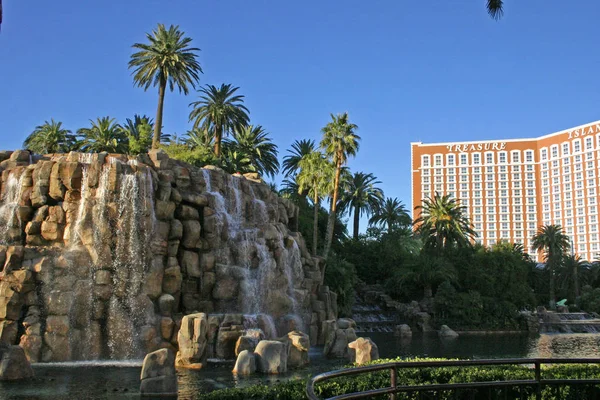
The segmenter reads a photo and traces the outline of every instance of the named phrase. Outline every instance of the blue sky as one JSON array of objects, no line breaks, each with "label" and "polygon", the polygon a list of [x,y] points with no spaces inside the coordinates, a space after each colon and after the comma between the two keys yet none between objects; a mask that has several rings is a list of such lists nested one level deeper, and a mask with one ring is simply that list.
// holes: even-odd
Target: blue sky
[{"label": "blue sky", "polygon": [[[201,77],[201,84],[231,83],[241,88],[254,123],[264,125],[280,148],[281,156],[296,138],[320,139],[320,129],[329,121],[329,114],[348,111],[362,138],[360,153],[348,163],[351,169],[374,173],[381,181],[386,195],[399,198],[410,207],[410,141],[454,141],[538,136],[600,119],[600,56],[597,43],[600,2],[588,0],[574,2],[506,1],[504,18],[497,22],[487,17],[484,0],[454,1],[431,0],[413,1],[266,1],[120,0],[90,1],[4,0],[4,20],[0,37],[0,148],[18,148],[34,127],[53,117],[74,130],[86,125],[89,119],[107,115],[123,120],[137,112],[155,116],[157,91],[134,88],[127,65],[133,43],[145,41],[145,35],[159,23],[178,24],[202,51],[199,58],[205,72]],[[165,132],[183,134],[188,128],[188,105],[197,95],[182,96],[176,92],[166,94],[164,120]]]}]

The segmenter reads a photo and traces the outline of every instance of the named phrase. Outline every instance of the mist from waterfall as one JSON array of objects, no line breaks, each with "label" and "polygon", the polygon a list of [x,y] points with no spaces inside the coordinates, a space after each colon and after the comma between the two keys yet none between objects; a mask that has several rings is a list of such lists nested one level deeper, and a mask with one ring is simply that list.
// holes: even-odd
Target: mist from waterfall
[{"label": "mist from waterfall", "polygon": [[23,185],[25,174],[23,171],[19,177],[18,177],[10,170],[3,192],[2,204],[0,207],[0,244],[9,244],[11,235],[10,234],[11,229],[16,229],[21,230],[21,222],[18,214],[20,198],[23,190]]}]

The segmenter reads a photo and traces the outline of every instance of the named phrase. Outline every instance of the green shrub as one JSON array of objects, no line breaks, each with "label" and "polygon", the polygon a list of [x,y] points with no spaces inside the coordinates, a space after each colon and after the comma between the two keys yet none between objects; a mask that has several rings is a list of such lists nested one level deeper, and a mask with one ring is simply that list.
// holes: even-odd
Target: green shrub
[{"label": "green shrub", "polygon": [[[408,368],[398,370],[398,385],[418,385],[452,383],[490,381],[529,380],[534,378],[534,370],[525,366],[480,366],[474,367]],[[198,395],[197,399],[208,400],[240,400],[244,399],[287,400],[303,400],[307,398],[305,394],[307,380],[296,380],[270,386],[258,385],[242,389],[226,389]],[[315,391],[322,399],[349,393],[387,387],[390,383],[389,373],[385,371],[330,380],[316,385]],[[510,387],[501,389],[468,389],[435,393],[439,399],[465,399],[512,398],[535,399],[535,387]],[[561,365],[543,367],[542,379],[596,379],[600,372],[600,365]],[[542,399],[588,399],[600,393],[596,385],[577,386],[545,387],[542,392]],[[396,360],[382,359],[369,364],[380,364],[395,361],[434,361],[434,359],[424,359]],[[418,393],[399,393],[396,399],[416,399],[420,398]],[[387,395],[373,398],[388,399]]]}]

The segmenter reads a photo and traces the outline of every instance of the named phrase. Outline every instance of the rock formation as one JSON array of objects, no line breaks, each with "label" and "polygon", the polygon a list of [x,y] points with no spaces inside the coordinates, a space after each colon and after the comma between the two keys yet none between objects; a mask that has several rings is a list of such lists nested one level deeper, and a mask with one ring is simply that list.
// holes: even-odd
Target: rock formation
[{"label": "rock formation", "polygon": [[363,364],[374,360],[379,359],[379,354],[377,345],[369,338],[360,337],[352,342],[348,344],[349,352],[349,358],[351,362],[355,362],[357,364]]},{"label": "rock formation", "polygon": [[161,398],[165,396],[172,396],[177,397],[178,389],[178,385],[175,364],[175,359],[173,353],[168,349],[161,349],[147,355],[144,359],[141,374],[141,379],[140,392],[142,396],[160,396]]},{"label": "rock formation", "polygon": [[[276,338],[296,329],[308,333],[315,343],[322,337],[321,322],[337,317],[336,296],[321,282],[322,260],[311,256],[297,230],[298,208],[250,176],[230,175],[215,167],[198,168],[172,159],[159,150],[135,157],[103,153],[95,154],[70,153],[33,156],[26,151],[0,152],[0,343],[21,345],[31,362],[119,358],[138,358],[159,348],[177,350],[179,331],[184,315],[201,313],[206,315],[207,344],[204,350],[206,357],[235,358],[235,345],[242,332],[250,328],[262,329],[266,338]],[[188,324],[184,338],[192,331]]]}]

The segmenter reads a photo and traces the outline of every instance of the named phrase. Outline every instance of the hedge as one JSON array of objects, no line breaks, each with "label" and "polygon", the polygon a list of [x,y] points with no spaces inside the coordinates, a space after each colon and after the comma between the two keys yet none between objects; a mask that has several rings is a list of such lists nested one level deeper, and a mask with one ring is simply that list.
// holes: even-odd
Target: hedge
[{"label": "hedge", "polygon": [[[406,385],[435,384],[486,381],[496,381],[530,379],[535,378],[533,369],[522,366],[478,366],[476,367],[452,367],[399,369],[398,374],[398,383]],[[273,385],[257,385],[245,388],[234,388],[219,390],[204,394],[198,394],[197,400],[242,400],[246,399],[277,400],[307,400],[305,392],[307,379],[299,379]],[[380,388],[389,386],[389,371],[380,372],[330,380],[317,385],[316,392],[323,399],[343,394]],[[468,389],[435,393],[430,390],[424,398],[455,399],[535,399],[535,387],[511,387],[499,389]],[[600,379],[600,366],[595,365],[569,365],[543,366],[542,379]],[[542,394],[542,399],[590,399],[600,395],[600,386],[586,385],[575,385],[577,386],[545,387]],[[401,359],[381,359],[369,364],[377,364],[398,361],[432,361],[441,359]],[[419,393],[399,393],[396,399],[419,399]],[[381,396],[377,399],[388,399],[388,396]]]}]

